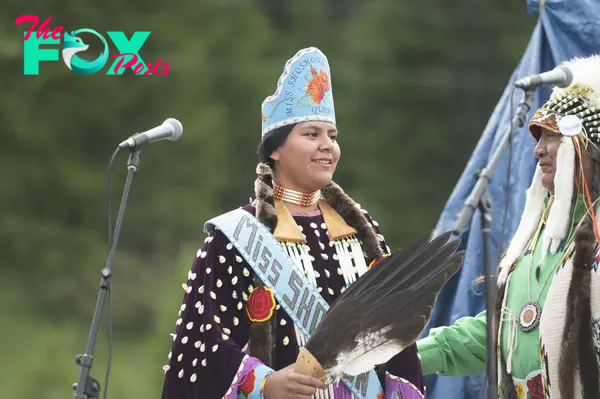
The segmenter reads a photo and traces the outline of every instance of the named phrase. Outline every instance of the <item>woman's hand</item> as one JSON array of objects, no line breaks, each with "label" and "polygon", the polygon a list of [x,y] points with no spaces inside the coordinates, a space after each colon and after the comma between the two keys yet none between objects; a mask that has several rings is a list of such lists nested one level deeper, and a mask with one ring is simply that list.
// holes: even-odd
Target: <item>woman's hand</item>
[{"label": "woman's hand", "polygon": [[292,365],[273,373],[268,376],[264,388],[263,393],[264,399],[308,399],[315,394],[316,389],[322,389],[327,388],[325,384],[319,380],[313,377],[296,373]]}]

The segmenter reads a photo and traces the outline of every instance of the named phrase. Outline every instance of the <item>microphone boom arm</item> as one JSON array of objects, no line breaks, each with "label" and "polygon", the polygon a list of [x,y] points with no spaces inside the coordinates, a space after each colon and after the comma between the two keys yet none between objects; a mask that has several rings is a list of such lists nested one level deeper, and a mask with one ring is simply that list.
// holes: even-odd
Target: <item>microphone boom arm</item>
[{"label": "microphone boom arm", "polygon": [[479,204],[481,199],[486,191],[488,186],[492,179],[495,170],[502,157],[504,152],[511,137],[515,132],[524,126],[527,113],[531,108],[533,101],[533,89],[527,89],[525,92],[525,98],[519,105],[516,114],[511,123],[510,131],[503,138],[488,164],[478,175],[478,179],[469,197],[465,200],[463,208],[458,215],[457,220],[453,229],[453,233],[458,236],[462,234],[466,228]]}]

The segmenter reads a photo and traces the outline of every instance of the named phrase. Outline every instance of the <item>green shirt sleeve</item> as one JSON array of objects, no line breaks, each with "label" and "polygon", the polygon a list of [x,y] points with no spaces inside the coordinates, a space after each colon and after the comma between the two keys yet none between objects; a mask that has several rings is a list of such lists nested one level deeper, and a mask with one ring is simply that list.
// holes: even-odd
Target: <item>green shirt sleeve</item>
[{"label": "green shirt sleeve", "polygon": [[429,336],[416,342],[424,375],[437,373],[446,376],[466,376],[475,375],[483,371],[487,355],[486,340],[486,312],[484,311],[473,317],[465,317],[458,319],[453,326],[434,328],[430,330]]}]

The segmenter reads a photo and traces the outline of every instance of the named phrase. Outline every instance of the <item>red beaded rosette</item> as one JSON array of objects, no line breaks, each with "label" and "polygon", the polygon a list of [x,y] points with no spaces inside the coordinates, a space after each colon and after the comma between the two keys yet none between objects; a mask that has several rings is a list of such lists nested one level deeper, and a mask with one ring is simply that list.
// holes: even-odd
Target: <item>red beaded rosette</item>
[{"label": "red beaded rosette", "polygon": [[276,304],[272,289],[264,287],[259,287],[253,290],[248,300],[246,309],[250,321],[255,322],[264,322],[268,320],[272,317]]},{"label": "red beaded rosette", "polygon": [[370,269],[385,259],[391,255],[387,254],[375,259],[369,264],[368,268]]},{"label": "red beaded rosette", "polygon": [[543,387],[541,374],[538,374],[533,378],[527,381],[527,384],[530,396],[533,399],[543,399],[545,396],[543,391]]}]

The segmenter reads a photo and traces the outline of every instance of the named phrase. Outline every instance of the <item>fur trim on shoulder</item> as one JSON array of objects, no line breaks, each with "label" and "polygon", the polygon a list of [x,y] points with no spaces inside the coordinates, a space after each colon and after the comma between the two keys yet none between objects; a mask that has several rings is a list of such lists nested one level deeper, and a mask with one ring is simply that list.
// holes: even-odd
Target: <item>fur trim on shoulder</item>
[{"label": "fur trim on shoulder", "polygon": [[[344,220],[347,224],[357,230],[358,238],[363,242],[363,249],[366,253],[369,261],[384,255],[384,252],[380,244],[375,231],[363,213],[358,207],[356,203],[346,194],[340,186],[333,182],[321,190],[321,194],[324,201],[334,209]],[[256,170],[258,176],[254,183],[256,202],[256,218],[273,231],[277,225],[277,218],[274,206],[274,197],[272,192],[273,180],[273,171],[267,164],[259,163]]]},{"label": "fur trim on shoulder", "polygon": [[376,233],[361,210],[357,205],[343,190],[340,186],[333,182],[321,190],[321,194],[326,203],[332,207],[350,226],[357,230],[358,237],[363,243],[363,249],[366,253],[369,261],[384,255],[384,252],[381,246]]}]

